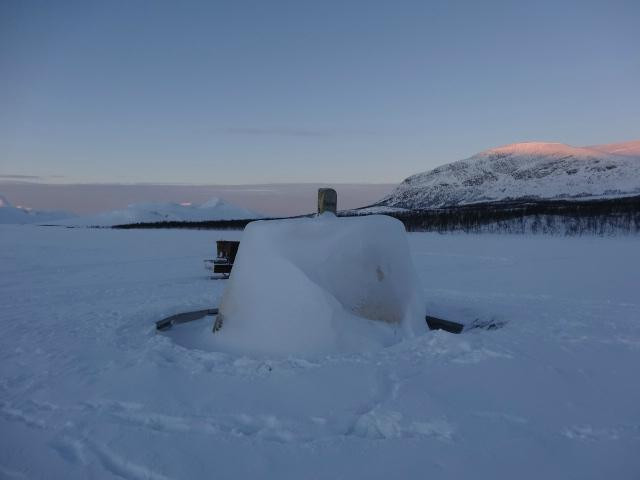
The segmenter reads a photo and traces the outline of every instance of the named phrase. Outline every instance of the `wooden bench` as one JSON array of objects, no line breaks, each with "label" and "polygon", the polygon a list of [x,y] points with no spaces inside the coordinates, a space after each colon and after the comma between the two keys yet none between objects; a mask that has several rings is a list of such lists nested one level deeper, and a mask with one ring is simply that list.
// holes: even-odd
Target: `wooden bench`
[{"label": "wooden bench", "polygon": [[219,240],[216,242],[217,250],[217,255],[215,259],[209,259],[205,260],[205,268],[217,274],[222,274],[222,277],[211,277],[214,278],[228,278],[231,272],[239,246],[240,242],[238,241]]}]

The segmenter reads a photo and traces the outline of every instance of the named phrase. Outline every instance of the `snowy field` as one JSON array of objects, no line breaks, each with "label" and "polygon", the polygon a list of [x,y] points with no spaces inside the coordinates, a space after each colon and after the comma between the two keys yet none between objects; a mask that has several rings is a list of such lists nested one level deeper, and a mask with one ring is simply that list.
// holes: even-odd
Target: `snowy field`
[{"label": "snowy field", "polygon": [[636,238],[577,238],[412,234],[409,239],[429,314],[470,323],[477,319],[506,323],[498,330],[474,329],[460,335],[434,331],[375,352],[306,357],[270,358],[198,349],[188,341],[188,329],[205,329],[204,322],[177,326],[169,333],[156,333],[153,322],[173,313],[218,305],[225,282],[208,279],[201,260],[213,257],[216,239],[240,239],[241,232],[137,230],[125,231],[1,225],[0,238],[0,478],[57,479],[118,478],[131,479],[332,478],[640,479],[640,240]]}]

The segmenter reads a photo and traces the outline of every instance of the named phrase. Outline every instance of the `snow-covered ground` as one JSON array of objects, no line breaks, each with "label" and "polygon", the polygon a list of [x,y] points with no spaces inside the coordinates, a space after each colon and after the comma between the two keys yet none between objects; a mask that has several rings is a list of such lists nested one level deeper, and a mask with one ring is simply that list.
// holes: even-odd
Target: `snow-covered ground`
[{"label": "snow-covered ground", "polygon": [[166,334],[154,331],[154,321],[172,313],[218,305],[225,281],[208,280],[201,259],[213,257],[216,239],[241,238],[241,232],[165,230],[105,230],[3,225],[0,234],[0,478],[63,479],[110,478],[140,479],[261,478],[494,478],[631,479],[640,476],[640,244],[636,238],[571,238],[514,236],[411,234],[409,240],[429,313],[452,319],[504,321],[505,327],[493,331],[477,329],[458,335],[434,331],[375,352],[306,357],[272,358],[195,349],[188,329],[202,329],[203,323],[179,325]]}]

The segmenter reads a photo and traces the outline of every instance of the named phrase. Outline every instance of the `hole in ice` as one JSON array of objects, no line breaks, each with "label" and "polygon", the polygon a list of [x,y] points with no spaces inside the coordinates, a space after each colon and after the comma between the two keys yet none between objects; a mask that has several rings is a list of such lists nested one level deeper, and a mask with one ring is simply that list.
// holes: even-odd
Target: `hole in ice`
[{"label": "hole in ice", "polygon": [[277,336],[282,337],[283,344],[287,347],[280,352],[261,348],[261,337],[256,335],[254,341],[247,343],[245,338],[242,342],[237,342],[233,335],[227,335],[227,325],[213,333],[213,327],[220,315],[208,315],[199,319],[174,325],[169,329],[157,331],[157,335],[162,335],[186,349],[214,352],[218,352],[257,357],[278,357],[292,355],[306,357],[315,357],[334,354],[375,351],[395,345],[403,341],[402,335],[397,331],[399,327],[380,322],[363,319],[355,317],[351,327],[342,332],[341,338],[335,339],[335,347],[329,350],[323,345],[309,345],[301,342],[299,351],[291,352],[291,345],[297,343],[295,339],[287,338],[286,332],[281,332]]}]

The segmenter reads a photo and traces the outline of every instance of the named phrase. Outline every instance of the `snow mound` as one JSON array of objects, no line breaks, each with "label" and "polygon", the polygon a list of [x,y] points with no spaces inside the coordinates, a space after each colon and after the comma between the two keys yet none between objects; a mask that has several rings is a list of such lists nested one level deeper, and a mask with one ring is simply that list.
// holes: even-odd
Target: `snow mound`
[{"label": "snow mound", "polygon": [[276,355],[301,354],[315,354],[372,350],[386,346],[424,331],[424,303],[420,298],[419,282],[411,258],[405,230],[401,222],[390,217],[377,215],[365,217],[337,218],[331,213],[314,218],[253,222],[245,229],[232,274],[221,301],[219,318],[224,326],[212,336],[216,348],[227,351]]},{"label": "snow mound", "polygon": [[218,198],[213,198],[201,205],[170,203],[142,203],[132,204],[123,209],[87,216],[79,217],[70,221],[60,222],[67,225],[82,226],[110,226],[137,223],[145,223],[169,221],[201,221],[224,220],[254,219],[263,218],[263,215],[252,211],[226,202]]},{"label": "snow mound", "polygon": [[640,194],[640,141],[589,147],[575,147],[558,143],[535,142],[513,144],[487,150],[469,158],[441,166],[429,171],[408,177],[388,196],[381,201],[380,205],[415,209],[445,207],[483,202],[522,199],[533,199],[610,198]]},{"label": "snow mound", "polygon": [[0,194],[0,224],[35,224],[52,222],[73,217],[73,214],[63,211],[41,211],[14,205],[5,197]]}]

